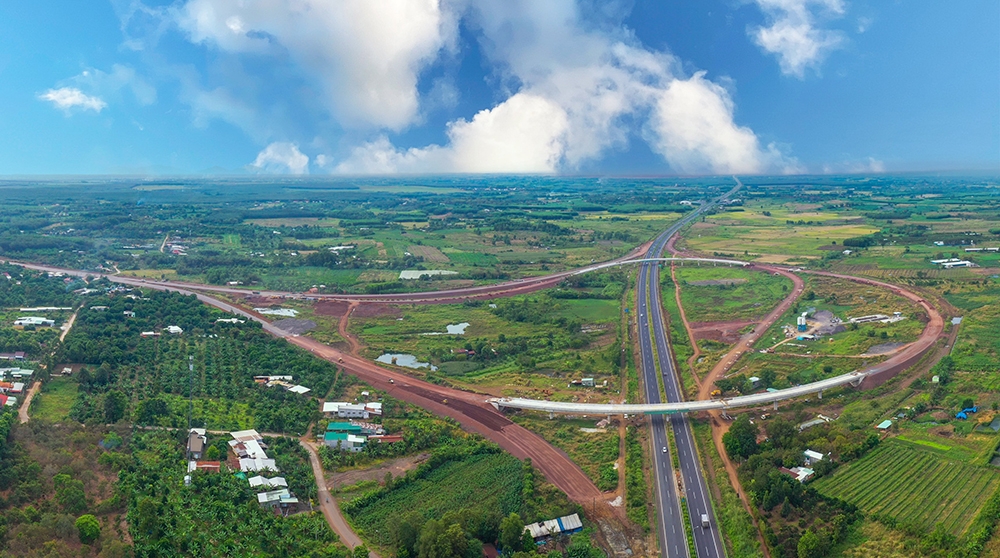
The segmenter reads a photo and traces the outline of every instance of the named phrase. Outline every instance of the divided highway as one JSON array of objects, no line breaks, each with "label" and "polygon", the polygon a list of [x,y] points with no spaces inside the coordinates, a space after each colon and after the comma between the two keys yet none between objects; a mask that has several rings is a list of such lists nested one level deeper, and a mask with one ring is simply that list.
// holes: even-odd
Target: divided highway
[{"label": "divided highway", "polygon": [[[662,555],[668,558],[688,558],[689,551],[679,499],[683,494],[692,524],[695,546],[698,558],[712,557],[721,558],[725,556],[705,482],[703,478],[690,427],[684,414],[671,416],[654,415],[650,417],[653,447],[652,456],[659,524],[656,529],[660,538]],[[641,264],[638,280],[638,327],[641,363],[647,405],[661,404],[657,361],[668,401],[672,403],[681,402],[681,392],[661,311],[658,261],[646,261]],[[644,258],[659,259],[668,239],[684,226],[717,202],[710,202],[703,205],[670,227],[655,240]],[[680,468],[683,492],[677,491],[670,451],[676,451]],[[672,449],[667,446],[667,423],[673,429],[675,445]],[[701,514],[708,514],[710,526],[702,528]],[[742,185],[737,179],[737,186],[724,195],[722,200],[737,191]]]}]

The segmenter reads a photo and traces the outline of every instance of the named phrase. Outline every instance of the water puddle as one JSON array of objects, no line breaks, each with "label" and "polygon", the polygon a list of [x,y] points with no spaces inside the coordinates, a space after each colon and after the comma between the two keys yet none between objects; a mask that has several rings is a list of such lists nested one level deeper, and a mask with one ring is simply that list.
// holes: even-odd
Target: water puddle
[{"label": "water puddle", "polygon": [[446,326],[446,332],[435,332],[421,333],[421,335],[463,335],[466,329],[470,324],[466,322],[456,324],[450,324]]},{"label": "water puddle", "polygon": [[431,371],[436,371],[437,367],[426,362],[420,362],[414,355],[408,354],[395,354],[385,353],[376,358],[376,362],[387,364],[392,364],[413,369],[429,367]]}]

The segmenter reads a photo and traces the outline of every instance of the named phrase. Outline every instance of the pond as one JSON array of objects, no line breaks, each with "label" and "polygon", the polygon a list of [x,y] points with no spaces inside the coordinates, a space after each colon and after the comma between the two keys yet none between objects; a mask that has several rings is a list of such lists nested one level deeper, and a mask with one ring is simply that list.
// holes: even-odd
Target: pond
[{"label": "pond", "polygon": [[466,329],[470,324],[466,322],[456,324],[450,324],[446,326],[446,332],[433,332],[423,333],[420,335],[463,335]]},{"label": "pond", "polygon": [[430,367],[430,370],[436,371],[437,367],[426,362],[420,362],[414,355],[408,354],[395,354],[385,353],[376,358],[376,362],[387,364],[393,364],[399,366],[415,369]]}]

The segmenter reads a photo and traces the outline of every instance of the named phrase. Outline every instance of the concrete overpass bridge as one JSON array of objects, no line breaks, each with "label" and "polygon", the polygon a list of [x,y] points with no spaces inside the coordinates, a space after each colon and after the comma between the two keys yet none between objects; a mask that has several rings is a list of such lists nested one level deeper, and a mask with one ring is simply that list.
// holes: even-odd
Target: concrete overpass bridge
[{"label": "concrete overpass bridge", "polygon": [[820,381],[775,391],[729,398],[652,404],[601,404],[558,402],[518,398],[495,398],[488,401],[500,411],[507,408],[539,411],[551,414],[598,415],[647,414],[646,415],[697,412],[717,409],[724,410],[773,403],[776,409],[779,401],[817,393],[821,399],[823,391],[846,385],[857,387],[868,374],[876,372],[879,366],[867,371],[856,371]]},{"label": "concrete overpass bridge", "polygon": [[591,265],[573,272],[572,275],[578,275],[608,268],[630,264],[636,264],[652,262],[686,262],[709,263],[716,265],[720,265],[748,267],[753,263],[737,260],[707,258],[685,257],[659,257],[653,258],[632,259],[623,261],[617,261],[601,264]]}]

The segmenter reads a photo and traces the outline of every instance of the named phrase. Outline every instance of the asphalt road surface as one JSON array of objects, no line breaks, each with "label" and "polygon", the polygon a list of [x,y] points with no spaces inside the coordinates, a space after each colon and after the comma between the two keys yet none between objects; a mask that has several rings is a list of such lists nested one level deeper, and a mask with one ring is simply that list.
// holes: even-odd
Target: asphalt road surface
[{"label": "asphalt road surface", "polygon": [[[725,556],[705,481],[702,475],[689,424],[685,415],[672,415],[668,418],[654,415],[650,417],[653,443],[652,459],[656,488],[656,504],[659,509],[657,530],[660,538],[662,555],[671,558],[689,557],[689,553],[679,498],[684,497],[690,516],[698,558]],[[674,369],[672,356],[660,305],[659,268],[657,263],[642,263],[638,277],[639,308],[638,324],[641,360],[647,403],[661,403],[655,362],[658,361],[668,402],[678,402],[682,399],[679,379]],[[645,258],[659,258],[668,240],[682,227],[712,206],[714,202],[705,204],[669,228],[654,241]],[[671,461],[671,451],[676,451],[683,485],[683,495],[678,489]],[[666,428],[668,424],[674,432],[675,448],[668,448]],[[709,514],[709,527],[702,528],[701,514]],[[742,186],[737,180],[737,186],[723,197],[729,196]]]}]

